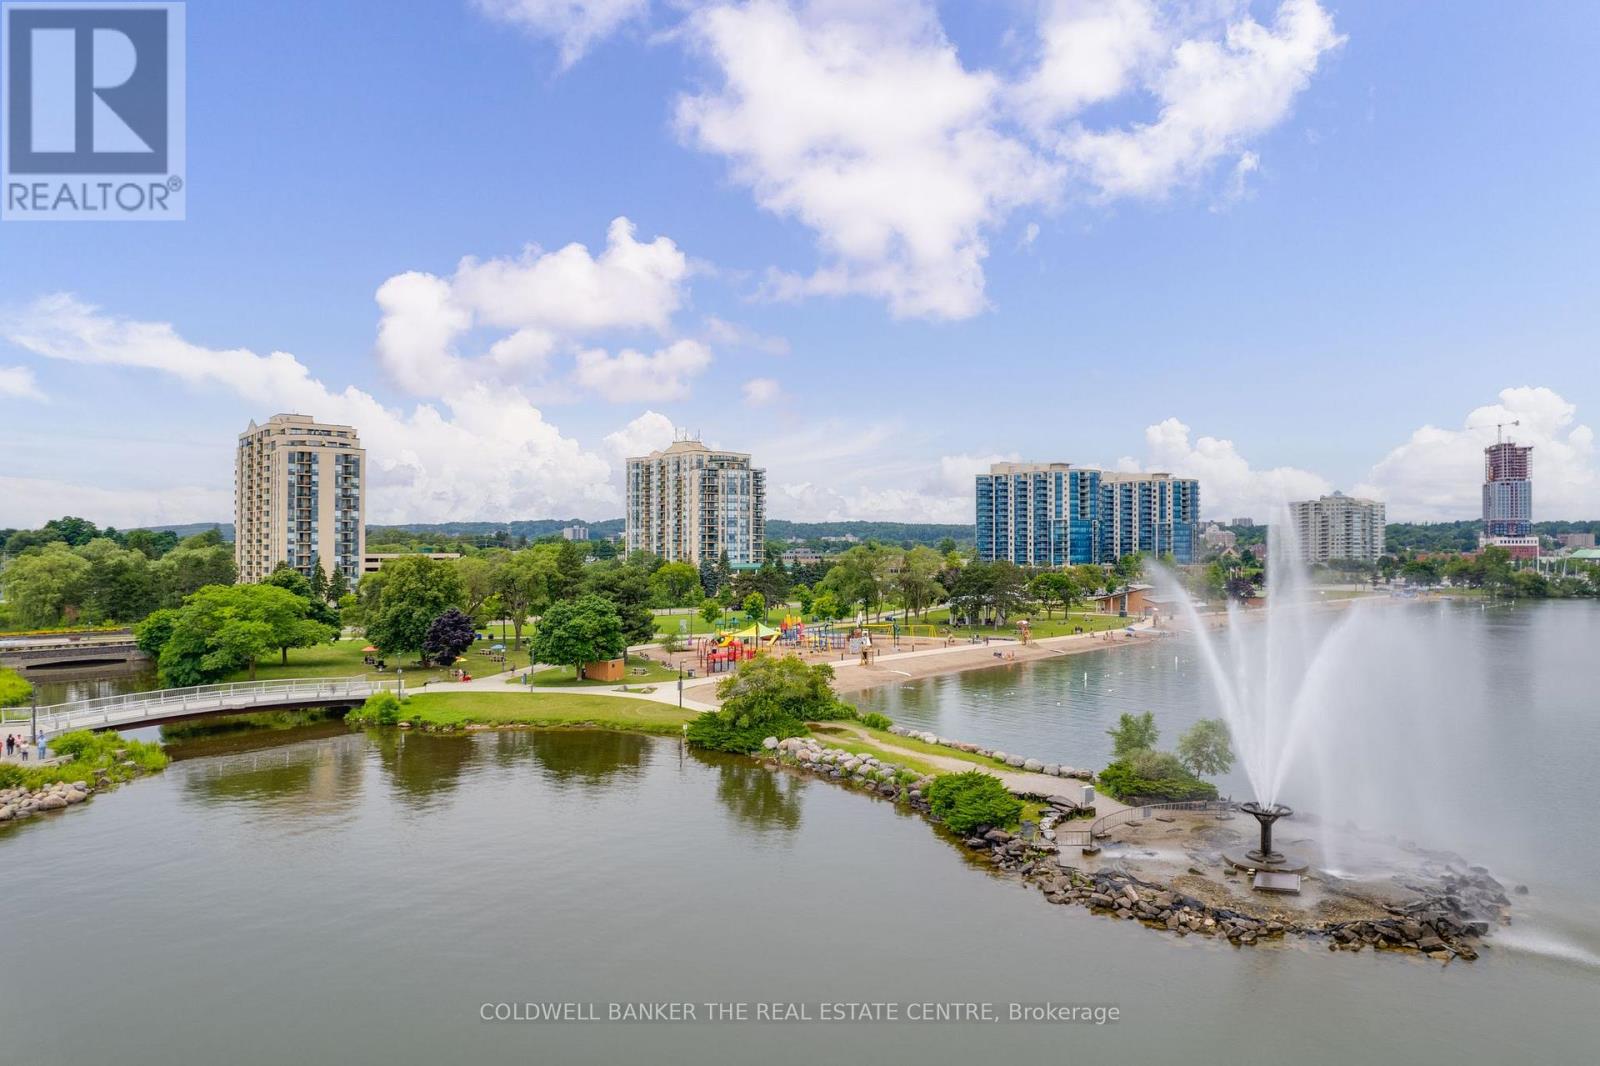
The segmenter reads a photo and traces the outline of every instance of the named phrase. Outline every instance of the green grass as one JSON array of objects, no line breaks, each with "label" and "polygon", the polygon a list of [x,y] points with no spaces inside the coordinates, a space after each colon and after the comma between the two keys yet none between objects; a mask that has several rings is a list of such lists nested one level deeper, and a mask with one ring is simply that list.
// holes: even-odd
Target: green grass
[{"label": "green grass", "polygon": [[[677,680],[678,672],[652,660],[642,661],[634,658],[629,661],[623,680],[617,681],[593,680],[576,680],[574,669],[570,667],[556,667],[538,671],[533,674],[532,686],[595,687],[660,683]],[[521,678],[508,679],[508,684],[521,684]],[[644,669],[644,674],[638,674],[633,671]]]},{"label": "green grass", "polygon": [[867,733],[880,743],[894,745],[912,751],[955,759],[987,769],[1020,771],[997,760],[939,745],[930,744],[917,738],[896,735],[882,730],[875,730],[855,722],[850,725]]},{"label": "green grass", "polygon": [[423,693],[406,700],[401,717],[435,727],[458,727],[471,724],[503,726],[584,727],[662,734],[676,734],[697,712],[654,701],[573,693],[535,693],[469,691],[454,693]]},{"label": "green grass", "polygon": [[[0,764],[0,788],[23,787],[34,790],[56,782],[84,781],[92,786],[96,781],[96,770],[104,771],[108,780],[115,782],[126,780],[143,773],[159,771],[167,766],[168,758],[158,744],[126,739],[114,732],[94,734],[87,731],[74,731],[49,739],[48,748],[51,755],[63,754],[72,756],[67,762],[53,765],[32,765],[10,762]],[[134,766],[125,766],[123,762],[132,762]]]},{"label": "green grass", "polygon": [[[431,667],[423,670],[411,656],[388,659],[389,670],[381,673],[363,662],[363,648],[369,644],[364,637],[353,637],[313,647],[290,649],[286,665],[275,654],[257,664],[256,680],[297,678],[340,677],[394,678],[394,667],[403,667],[408,684],[414,677],[419,684],[432,680],[452,679],[454,668]],[[506,667],[479,653],[502,641],[496,636],[474,644],[460,665],[477,675],[500,671]],[[518,655],[526,662],[526,653],[513,651],[508,641],[506,653],[513,665]],[[229,675],[225,681],[249,680],[248,670]]]}]

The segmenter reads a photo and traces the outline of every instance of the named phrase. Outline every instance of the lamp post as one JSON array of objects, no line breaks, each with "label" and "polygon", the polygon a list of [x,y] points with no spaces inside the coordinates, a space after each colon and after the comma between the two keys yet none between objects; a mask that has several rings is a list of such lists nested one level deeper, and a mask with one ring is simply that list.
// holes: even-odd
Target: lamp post
[{"label": "lamp post", "polygon": [[680,659],[677,669],[678,672],[677,685],[678,705],[681,711],[683,707],[683,666]]},{"label": "lamp post", "polygon": [[396,670],[397,678],[397,696],[403,698],[404,694],[403,687],[403,668],[397,666]]}]

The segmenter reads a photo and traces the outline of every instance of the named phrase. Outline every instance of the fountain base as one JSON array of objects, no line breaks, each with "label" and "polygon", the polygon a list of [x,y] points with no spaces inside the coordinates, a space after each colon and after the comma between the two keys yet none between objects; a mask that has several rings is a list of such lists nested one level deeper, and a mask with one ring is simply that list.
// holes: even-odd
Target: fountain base
[{"label": "fountain base", "polygon": [[1223,861],[1235,869],[1281,873],[1303,873],[1309,869],[1309,863],[1295,855],[1276,851],[1265,857],[1257,850],[1229,849],[1222,853]]}]

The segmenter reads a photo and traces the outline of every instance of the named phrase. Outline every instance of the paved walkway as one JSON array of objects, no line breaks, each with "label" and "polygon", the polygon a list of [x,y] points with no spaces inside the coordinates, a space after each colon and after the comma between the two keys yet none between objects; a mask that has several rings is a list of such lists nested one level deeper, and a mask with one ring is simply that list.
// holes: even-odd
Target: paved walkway
[{"label": "paved walkway", "polygon": [[[828,727],[837,727],[882,750],[927,763],[952,772],[980,769],[999,778],[1010,792],[1050,796],[1059,796],[1077,802],[1086,783],[1079,780],[974,763],[952,756],[940,755],[900,746],[871,735],[858,726],[847,721],[824,723]],[[1127,806],[1096,791],[1096,813],[1101,816],[1124,810]],[[817,740],[826,745],[826,733],[815,736]]]}]

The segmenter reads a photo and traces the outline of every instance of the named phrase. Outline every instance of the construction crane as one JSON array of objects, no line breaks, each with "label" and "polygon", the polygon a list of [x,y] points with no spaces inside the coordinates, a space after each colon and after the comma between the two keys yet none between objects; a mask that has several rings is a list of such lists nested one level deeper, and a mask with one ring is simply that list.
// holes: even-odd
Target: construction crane
[{"label": "construction crane", "polygon": [[[1503,429],[1507,426],[1520,426],[1520,419],[1507,422],[1500,422],[1494,424],[1497,431],[1497,443],[1503,443]],[[1466,428],[1487,428],[1487,424],[1479,424],[1477,425],[1470,425]]]}]

